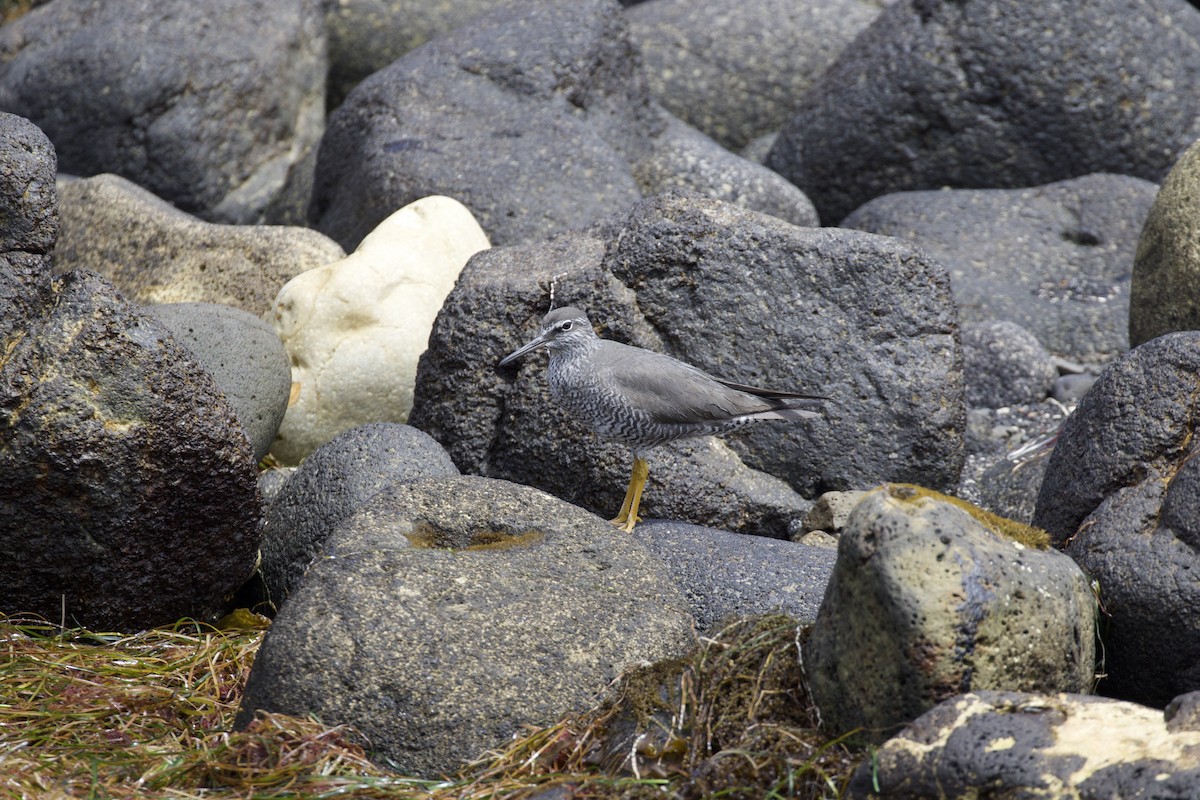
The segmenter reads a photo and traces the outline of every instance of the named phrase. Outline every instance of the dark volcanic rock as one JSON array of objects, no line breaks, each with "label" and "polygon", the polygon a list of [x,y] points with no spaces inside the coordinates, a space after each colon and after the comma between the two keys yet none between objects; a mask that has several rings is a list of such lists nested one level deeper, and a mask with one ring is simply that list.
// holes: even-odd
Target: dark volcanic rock
[{"label": "dark volcanic rock", "polygon": [[0,267],[0,341],[6,342],[21,334],[29,315],[49,302],[50,253],[56,241],[59,219],[55,179],[56,155],[44,133],[26,119],[0,112],[0,258],[4,259]]},{"label": "dark volcanic rock", "polygon": [[[555,304],[581,306],[605,337],[672,354],[731,381],[826,394],[825,418],[797,425],[758,425],[724,438],[747,466],[780,477],[805,497],[894,479],[952,487],[961,468],[964,418],[962,372],[955,313],[943,269],[900,240],[843,230],[799,228],[769,217],[710,200],[664,194],[589,232],[526,247],[496,248],[472,257],[441,311],[420,364],[411,422],[444,443],[461,470],[530,483],[610,516],[620,504],[629,462],[626,448],[603,443],[550,399],[543,374],[544,359],[532,356],[518,375],[495,373],[495,362],[531,336],[548,306],[547,290],[553,283]],[[671,493],[684,490],[716,509],[742,476],[720,447],[706,457],[704,439],[655,451],[644,505],[646,516],[670,516]],[[768,489],[736,490],[730,510],[687,520],[716,527],[786,536],[788,519],[804,516],[768,505],[753,511],[737,501]],[[685,482],[669,463],[680,455],[706,467]]]},{"label": "dark volcanic rock", "polygon": [[91,273],[73,273],[52,283],[52,306],[26,324],[27,335],[11,345],[0,376],[0,471],[7,476],[0,491],[0,538],[13,563],[21,564],[4,582],[0,608],[8,612],[33,611],[56,621],[64,609],[69,622],[100,630],[129,630],[173,622],[183,616],[216,619],[231,595],[254,569],[258,544],[258,503],[253,452],[244,430],[210,376],[171,337],[165,326],[121,297],[109,283]]},{"label": "dark volcanic rock", "polygon": [[78,272],[52,281],[47,250],[56,233],[53,151],[45,137],[26,121],[3,114],[0,118],[0,171],[5,189],[0,198],[0,322],[0,475],[0,545],[11,564],[0,586],[0,612],[28,613],[102,630],[130,630],[173,622],[183,616],[213,619],[255,566],[259,509],[255,478],[256,466],[248,439],[213,380],[155,319],[124,299],[102,277]]},{"label": "dark volcanic rock", "polygon": [[1128,313],[1131,268],[1139,236],[1157,190],[1152,183],[1127,176],[1098,174],[1027,189],[906,192],[877,197],[844,219],[843,226],[912,240],[946,266],[963,323],[1008,320],[1033,333],[1047,350],[1066,359],[1103,364],[1128,349]]},{"label": "dark volcanic rock", "polygon": [[797,222],[816,221],[804,194],[777,174],[736,156],[672,117],[651,100],[624,14],[611,0],[522,0],[487,13],[405,55],[360,83],[331,116],[317,159],[309,221],[349,250],[395,209],[434,193],[455,198],[471,209],[494,244],[541,240],[628,208],[641,197],[681,186]]},{"label": "dark volcanic rock", "polygon": [[956,0],[901,0],[888,6],[796,103],[793,115],[775,142],[766,162],[806,192],[826,223],[834,223],[871,198],[901,190],[1033,186],[1096,172],[1110,172],[1161,181],[1179,154],[1200,136],[1200,12],[1180,0],[1096,0],[1090,3]]},{"label": "dark volcanic rock", "polygon": [[606,0],[572,0],[568,2],[523,2],[480,16],[472,22],[409,53],[360,83],[331,117],[319,153],[309,216],[314,225],[350,250],[392,211],[429,194],[446,194],[469,206],[494,244],[541,238],[557,231],[578,226],[631,204],[641,196],[627,163],[642,139],[664,126],[637,72],[637,60],[620,9]]},{"label": "dark volcanic rock", "polygon": [[1196,422],[1200,417],[1200,331],[1166,334],[1138,347],[1104,371],[1065,424],[1046,469],[1033,522],[1046,530],[1097,582],[1108,624],[1104,638],[1105,673],[1100,692],[1161,707],[1178,694],[1200,689],[1200,542],[1200,459],[1196,459]]},{"label": "dark volcanic rock", "polygon": [[252,221],[284,182],[289,165],[320,138],[324,115],[325,35],[317,0],[123,0],[58,0],[41,6],[0,29],[0,108],[32,118],[55,143],[62,171],[77,175],[120,174],[185,210],[221,221]]}]

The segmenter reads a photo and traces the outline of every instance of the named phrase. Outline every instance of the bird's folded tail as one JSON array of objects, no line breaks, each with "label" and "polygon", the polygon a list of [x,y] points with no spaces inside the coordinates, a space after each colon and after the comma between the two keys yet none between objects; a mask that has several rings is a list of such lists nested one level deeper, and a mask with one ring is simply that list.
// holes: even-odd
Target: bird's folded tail
[{"label": "bird's folded tail", "polygon": [[743,415],[745,419],[764,420],[796,421],[822,417],[821,413],[805,409],[789,407],[781,407],[775,409]]}]

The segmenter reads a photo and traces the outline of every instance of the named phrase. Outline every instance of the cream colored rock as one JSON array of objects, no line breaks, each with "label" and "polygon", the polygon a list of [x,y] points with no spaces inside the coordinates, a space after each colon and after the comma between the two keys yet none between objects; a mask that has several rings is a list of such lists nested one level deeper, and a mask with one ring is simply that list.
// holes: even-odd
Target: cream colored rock
[{"label": "cream colored rock", "polygon": [[434,318],[470,256],[491,245],[469,209],[451,198],[431,195],[394,212],[363,240],[356,251],[345,259],[298,275],[281,289],[273,306],[275,326],[292,360],[292,399],[271,452],[283,464],[294,464],[340,432],[367,422],[406,422],[411,409],[417,362],[427,345]]}]

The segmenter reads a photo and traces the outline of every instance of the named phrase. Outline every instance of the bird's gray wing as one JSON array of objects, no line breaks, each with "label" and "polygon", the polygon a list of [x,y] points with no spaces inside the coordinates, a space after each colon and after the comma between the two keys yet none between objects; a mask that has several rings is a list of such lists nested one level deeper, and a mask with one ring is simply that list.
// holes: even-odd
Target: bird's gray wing
[{"label": "bird's gray wing", "polygon": [[629,406],[648,416],[656,422],[667,424],[684,424],[731,419],[738,416],[772,409],[776,404],[727,386],[698,368],[662,354],[607,341],[598,356],[597,371],[602,382],[622,397]]},{"label": "bird's gray wing", "polygon": [[779,390],[767,389],[750,385],[738,383],[717,378],[718,382],[727,387],[764,398],[783,400],[802,400],[825,401],[832,400],[827,396]]}]

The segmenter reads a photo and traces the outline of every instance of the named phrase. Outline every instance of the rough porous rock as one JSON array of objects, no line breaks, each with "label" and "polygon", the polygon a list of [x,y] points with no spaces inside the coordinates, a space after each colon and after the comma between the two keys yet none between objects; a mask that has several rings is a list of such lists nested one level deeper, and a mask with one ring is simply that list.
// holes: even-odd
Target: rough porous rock
[{"label": "rough porous rock", "polygon": [[177,343],[184,345],[211,376],[230,404],[251,441],[256,461],[260,461],[269,451],[287,407],[291,386],[291,372],[286,351],[270,325],[248,312],[225,305],[205,303],[149,305],[145,309],[170,329]]},{"label": "rough porous rock", "polygon": [[1053,354],[1074,360],[1103,364],[1128,349],[1128,313],[1131,267],[1142,227],[1157,191],[1155,184],[1121,175],[1091,175],[1035,188],[1008,190],[962,190],[897,193],[872,200],[845,219],[842,226],[905,238],[918,244],[947,268],[963,322],[1007,320],[1025,327]]},{"label": "rough porous rock", "polygon": [[803,94],[841,51],[879,12],[879,3],[860,0],[737,0],[655,0],[628,11],[632,36],[641,49],[651,93],[668,110],[734,152],[761,134],[777,131],[791,113],[796,98]]},{"label": "rough porous rock", "polygon": [[264,516],[261,570],[265,601],[276,607],[280,606],[317,556],[338,523],[367,505],[375,494],[395,483],[460,474],[445,450],[428,435],[410,426],[392,423],[375,423],[357,427],[340,434],[311,454],[281,486]]},{"label": "rough porous rock", "polygon": [[60,169],[74,175],[120,174],[186,211],[216,220],[244,223],[252,222],[283,183],[290,165],[320,138],[324,123],[325,34],[318,0],[212,0],[203,4],[184,0],[58,0],[40,6],[0,29],[0,108],[27,116],[42,127],[57,148]]},{"label": "rough porous rock", "polygon": [[[546,384],[544,355],[530,355],[519,370],[496,371],[495,362],[532,336],[549,305],[548,288],[555,286],[555,304],[583,307],[602,336],[673,355],[734,382],[826,394],[825,417],[799,424],[752,426],[722,438],[747,466],[780,478],[805,497],[892,480],[918,481],[934,486],[954,485],[962,462],[963,392],[955,313],[944,271],[902,241],[852,231],[799,228],[769,216],[693,196],[663,195],[589,231],[526,247],[497,248],[472,258],[439,315],[420,365],[411,422],[443,442],[462,471],[528,483],[610,517],[620,505],[631,462],[627,448],[603,442],[552,400]],[[751,530],[782,538],[807,509],[792,500],[773,512],[751,512],[744,500],[777,492],[768,486],[750,492],[730,483],[737,470],[711,438],[655,449],[643,509],[646,517],[667,517],[674,492],[692,493],[697,502],[686,521],[737,531]],[[705,468],[683,480],[671,460],[680,452],[702,455]]]},{"label": "rough porous rock", "polygon": [[1200,134],[1200,12],[1182,0],[1098,0],[1084,4],[1062,0],[1034,3],[1019,0],[900,0],[889,5],[795,104],[765,163],[804,190],[830,225],[872,198],[897,191],[949,187],[1026,188],[1096,172],[1123,173],[1159,183],[1177,158]]},{"label": "rough porous rock", "polygon": [[490,244],[474,217],[459,201],[437,196],[422,199],[395,212],[365,238],[354,253],[344,259],[297,276],[280,290],[273,306],[274,325],[291,358],[294,394],[271,452],[281,463],[294,464],[341,432],[363,423],[379,421],[406,422],[410,410],[418,360],[428,343],[430,327],[467,259]]},{"label": "rough porous rock", "polygon": [[5,114],[0,117],[0,171],[5,189],[0,194],[0,353],[0,475],[0,545],[13,565],[0,588],[0,611],[8,614],[29,613],[99,630],[133,630],[173,622],[184,616],[213,620],[255,565],[259,508],[251,444],[212,379],[155,319],[124,299],[101,277],[83,272],[52,280],[46,245],[55,239],[54,156],[48,140],[30,122]]},{"label": "rough porous rock", "polygon": [[856,771],[847,789],[846,798],[886,798],[898,800],[981,797],[1052,797],[1079,800],[1108,800],[1112,798],[1142,798],[1146,800],[1180,800],[1195,797],[1200,778],[1200,726],[1174,728],[1157,709],[1080,694],[1035,694],[1000,691],[977,691],[946,701],[925,714],[884,745]]},{"label": "rough porous rock", "polygon": [[859,502],[839,540],[837,561],[812,632],[802,649],[812,697],[827,731],[840,734],[861,728],[863,738],[877,743],[940,702],[956,694],[979,689],[1086,692],[1094,681],[1096,607],[1086,575],[1069,559],[1056,551],[1034,549],[1002,537],[983,517],[970,514],[960,506],[909,487],[885,486]]},{"label": "rough porous rock", "polygon": [[1178,160],[1162,184],[1143,226],[1133,266],[1129,305],[1129,336],[1131,345],[1135,346],[1170,332],[1200,329],[1200,294],[1195,290],[1200,281],[1200,218],[1196,213],[1196,198],[1200,188],[1200,143],[1192,145]]},{"label": "rough porous rock", "polygon": [[1106,616],[1102,693],[1162,707],[1177,695],[1200,688],[1200,532],[1200,459],[1195,458],[1196,419],[1200,419],[1200,332],[1170,333],[1141,345],[1105,370],[1065,424],[1046,469],[1034,519],[1096,581]]},{"label": "rough porous rock", "polygon": [[728,618],[774,613],[788,614],[803,624],[810,624],[815,618],[835,560],[835,552],[827,548],[734,533],[685,523],[647,521],[635,527],[632,535],[662,561],[675,583],[688,599],[700,633],[711,632]]},{"label": "rough porous rock", "polygon": [[568,712],[584,710],[630,664],[679,656],[691,644],[692,620],[686,602],[656,559],[631,537],[591,514],[530,488],[474,477],[428,480],[392,486],[341,525],[276,618],[257,655],[243,700],[238,724],[245,724],[258,709],[319,717],[326,724],[349,723],[364,735],[371,749],[402,773],[436,779],[490,748],[502,747],[527,725],[549,725]]},{"label": "rough porous rock", "polygon": [[239,226],[208,223],[181,211],[122,177],[105,173],[88,179],[60,179],[61,233],[55,252],[56,272],[86,269],[99,273],[115,283],[128,297],[142,303],[208,302],[235,306],[259,317],[267,314],[276,295],[286,282],[300,273],[345,258],[342,247],[321,233],[301,227]]},{"label": "rough porous rock", "polygon": [[[331,116],[318,156],[309,217],[314,226],[351,248],[394,209],[427,195],[453,196],[471,209],[494,244],[510,244],[541,240],[627,208],[642,197],[679,183],[762,210],[778,212],[780,205],[808,207],[801,193],[697,134],[684,138],[672,132],[672,119],[650,97],[623,11],[610,0],[519,0],[480,16],[410,52],[361,82]],[[677,179],[662,172],[676,169],[684,173]],[[670,153],[679,144],[686,152]]]},{"label": "rough porous rock", "polygon": [[1053,359],[1033,334],[1015,323],[1007,320],[963,324],[960,335],[963,349],[967,404],[971,407],[997,408],[1008,405],[1040,402],[1048,396],[1058,375]]},{"label": "rough porous rock", "polygon": [[[663,124],[637,71],[637,59],[620,9],[607,0],[566,0],[543,2],[522,1],[483,15],[405,55],[360,83],[330,118],[318,159],[310,221],[349,249],[395,209],[427,195],[445,194],[468,205],[492,241],[498,244],[533,239],[578,226],[635,202],[641,196],[624,156]],[[379,113],[389,108],[404,108],[405,114]]]}]

